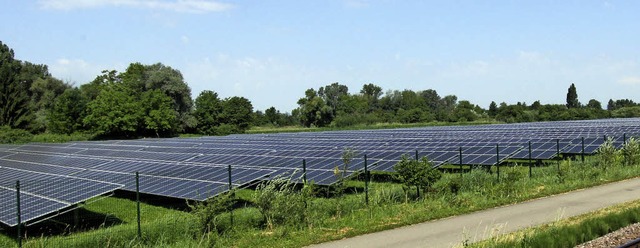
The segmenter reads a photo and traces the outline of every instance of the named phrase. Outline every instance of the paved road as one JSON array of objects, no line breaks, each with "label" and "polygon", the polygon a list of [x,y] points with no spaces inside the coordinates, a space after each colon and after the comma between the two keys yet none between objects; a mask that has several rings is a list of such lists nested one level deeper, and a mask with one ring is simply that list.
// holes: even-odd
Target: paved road
[{"label": "paved road", "polygon": [[399,228],[311,246],[315,248],[334,247],[364,248],[377,247],[391,247],[395,248],[410,247],[445,247],[460,246],[463,241],[475,242],[489,238],[493,235],[512,232],[524,228],[551,222],[560,219],[578,215],[625,202],[640,199],[640,179],[632,179],[596,187],[538,199],[516,204],[428,222]]}]

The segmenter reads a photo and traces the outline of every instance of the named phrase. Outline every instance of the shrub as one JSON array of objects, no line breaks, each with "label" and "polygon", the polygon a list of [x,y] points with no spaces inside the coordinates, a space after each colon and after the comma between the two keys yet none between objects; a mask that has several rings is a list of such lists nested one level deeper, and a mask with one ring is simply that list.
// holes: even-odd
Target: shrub
[{"label": "shrub", "polygon": [[232,196],[234,192],[230,192],[218,196],[201,203],[197,203],[194,205],[188,205],[191,209],[193,214],[197,217],[197,225],[200,229],[202,233],[208,233],[212,231],[221,232],[227,229],[220,226],[219,217],[224,213],[230,210],[233,200]]},{"label": "shrub", "polygon": [[409,159],[405,155],[401,159],[393,168],[396,173],[396,179],[402,182],[407,190],[411,187],[415,185],[419,198],[419,189],[421,188],[425,190],[431,189],[432,185],[442,177],[442,172],[434,168],[425,156],[419,161]]},{"label": "shrub", "polygon": [[462,180],[459,175],[448,174],[443,176],[441,179],[436,181],[433,185],[434,190],[440,193],[441,194],[456,194],[461,190],[462,184]]},{"label": "shrub", "polygon": [[495,178],[483,169],[472,169],[469,173],[465,174],[462,180],[461,185],[461,190],[471,192],[481,192],[488,189],[492,188],[495,182]]},{"label": "shrub", "polygon": [[618,151],[613,144],[613,139],[609,138],[597,149],[598,159],[597,165],[605,170],[608,166],[609,167],[617,165],[620,159],[619,158],[619,153]]},{"label": "shrub", "polygon": [[512,166],[504,168],[504,173],[501,179],[501,192],[507,196],[512,196],[516,193],[517,189],[517,184],[521,179],[525,177],[525,171],[521,167],[517,166]]},{"label": "shrub", "polygon": [[626,165],[637,165],[640,160],[640,143],[637,139],[633,138],[628,139],[621,149],[624,158],[625,164]]},{"label": "shrub", "polygon": [[6,144],[19,143],[26,143],[31,142],[33,135],[27,131],[26,130],[18,129],[12,129],[11,127],[7,126],[0,126],[0,143]]},{"label": "shrub", "polygon": [[352,148],[348,147],[343,150],[341,158],[344,167],[340,168],[339,166],[334,167],[334,176],[336,176],[337,180],[333,187],[334,193],[338,196],[342,196],[346,188],[345,181],[349,169],[349,165],[353,159],[356,155],[356,151]]},{"label": "shrub", "polygon": [[265,223],[269,229],[273,229],[274,225],[287,224],[294,226],[306,223],[306,208],[307,200],[310,196],[312,191],[312,186],[308,185],[301,191],[296,190],[294,183],[286,179],[279,178],[260,184],[257,188],[254,195],[254,202],[261,214]]}]

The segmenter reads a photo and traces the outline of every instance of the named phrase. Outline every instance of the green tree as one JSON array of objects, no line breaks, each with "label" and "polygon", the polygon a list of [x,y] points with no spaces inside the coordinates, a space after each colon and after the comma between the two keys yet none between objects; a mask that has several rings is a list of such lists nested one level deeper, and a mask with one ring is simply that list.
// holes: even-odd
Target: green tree
[{"label": "green tree", "polygon": [[234,96],[235,97],[228,98],[223,101],[223,108],[221,116],[221,121],[225,124],[230,125],[235,128],[234,132],[238,132],[242,133],[249,128],[252,122],[253,112],[253,107],[250,101],[244,97],[240,97]]},{"label": "green tree", "polygon": [[601,110],[602,108],[602,106],[600,102],[594,99],[593,99],[589,100],[589,101],[586,106],[588,108]]},{"label": "green tree", "polygon": [[453,95],[447,95],[440,100],[440,106],[439,110],[437,114],[437,120],[442,121],[447,121],[450,119],[450,115],[454,110],[457,104],[458,99],[457,96]]},{"label": "green tree", "polygon": [[450,115],[450,121],[457,122],[461,122],[474,121],[478,119],[480,114],[476,112],[476,107],[468,101],[465,100],[461,100],[456,106],[453,111]]},{"label": "green tree", "polygon": [[631,107],[622,107],[615,110],[611,112],[611,116],[615,118],[623,118],[640,117],[640,106],[633,106]]},{"label": "green tree", "polygon": [[489,106],[488,113],[489,116],[494,117],[497,115],[498,111],[498,107],[496,103],[497,102],[492,101]]},{"label": "green tree", "polygon": [[535,110],[539,110],[541,106],[541,104],[539,100],[535,100],[537,101],[534,101],[530,107],[530,109]]},{"label": "green tree", "polygon": [[576,108],[580,107],[580,103],[578,100],[578,96],[576,88],[574,84],[572,83],[568,90],[567,96],[566,99],[567,105],[566,103],[567,108]]},{"label": "green tree", "polygon": [[123,137],[136,137],[143,111],[139,101],[133,96],[128,93],[121,85],[116,84],[112,84],[105,87],[101,90],[96,99],[90,102],[87,107],[88,113],[83,122],[86,126],[90,127],[97,135]]},{"label": "green tree", "polygon": [[43,132],[46,130],[48,118],[47,117],[52,110],[55,100],[63,94],[67,90],[71,88],[70,85],[48,75],[46,78],[38,78],[32,83],[30,88],[31,98],[29,107],[33,117],[32,118],[29,125],[29,129],[33,132]]},{"label": "green tree", "polygon": [[152,90],[144,93],[141,98],[141,102],[144,109],[144,126],[146,130],[154,132],[157,137],[170,135],[175,133],[178,125],[177,120],[177,112],[173,108],[173,104],[172,99],[159,90]]},{"label": "green tree", "polygon": [[425,190],[430,188],[433,184],[442,177],[442,173],[437,169],[433,168],[433,166],[425,156],[419,161],[410,159],[403,155],[401,159],[393,168],[396,173],[395,177],[405,185],[405,193],[412,186],[416,187],[418,198],[419,196],[419,189],[421,188]]},{"label": "green tree", "polygon": [[85,116],[85,110],[87,106],[87,100],[78,88],[72,88],[64,91],[60,96],[56,98],[50,111],[47,116],[47,130],[53,133],[66,134],[70,134],[83,129],[83,120]]},{"label": "green tree", "polygon": [[191,89],[186,83],[180,71],[160,63],[149,65],[144,65],[140,63],[131,63],[124,73],[120,73],[113,78],[111,73],[100,78],[105,81],[118,81],[122,83],[123,89],[134,95],[140,95],[145,92],[155,90],[159,90],[172,99],[174,109],[178,114],[178,120],[179,124],[177,130],[181,132],[190,131],[196,128],[197,124],[196,118],[192,115],[193,105],[193,101],[191,97]]},{"label": "green tree", "polygon": [[425,104],[428,108],[430,112],[434,113],[438,113],[441,109],[441,98],[438,94],[436,90],[430,89],[422,91],[419,94],[420,96],[423,100]]},{"label": "green tree", "polygon": [[336,82],[336,83],[331,84],[324,87],[320,87],[318,91],[318,96],[322,98],[326,104],[326,105],[330,107],[332,116],[335,116],[338,109],[342,103],[343,97],[344,97],[349,95],[348,91],[348,87],[346,85],[342,85]]},{"label": "green tree", "polygon": [[14,51],[0,41],[0,126],[6,125],[12,127],[24,127],[27,123],[29,97],[28,92],[28,85],[22,83],[19,78],[20,72],[22,67],[20,61],[14,59]]},{"label": "green tree", "polygon": [[281,115],[279,111],[274,107],[273,106],[265,110],[265,116],[270,125],[279,126],[281,121]]},{"label": "green tree", "polygon": [[302,125],[306,127],[314,126],[321,127],[328,125],[332,121],[333,117],[332,109],[325,102],[317,93],[314,89],[308,89],[305,93],[305,97],[298,100],[299,107],[295,111]]},{"label": "green tree", "polygon": [[369,106],[367,111],[370,112],[377,108],[378,108],[378,106],[379,100],[382,94],[382,88],[379,86],[378,86],[371,83],[364,85],[360,92],[365,98],[367,101]]},{"label": "green tree", "polygon": [[616,105],[614,101],[612,100],[614,99],[610,99],[608,102],[607,106],[607,110],[612,111],[616,109]]},{"label": "green tree", "polygon": [[196,107],[194,114],[198,122],[197,127],[198,132],[203,134],[210,135],[216,135],[217,129],[221,122],[220,117],[222,113],[222,103],[218,96],[217,92],[206,90],[201,92],[195,101]]}]

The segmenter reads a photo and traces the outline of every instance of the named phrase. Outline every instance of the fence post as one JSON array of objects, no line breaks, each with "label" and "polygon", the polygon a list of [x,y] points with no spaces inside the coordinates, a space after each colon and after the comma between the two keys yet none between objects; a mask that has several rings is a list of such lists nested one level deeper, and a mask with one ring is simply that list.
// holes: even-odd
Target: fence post
[{"label": "fence post", "polygon": [[496,144],[496,151],[497,157],[496,161],[497,173],[497,179],[500,180],[500,165],[499,167],[500,162],[499,149],[499,144]]},{"label": "fence post", "polygon": [[529,158],[528,156],[529,162],[529,177],[532,178],[532,152],[531,141],[529,141],[528,144]]},{"label": "fence post", "polygon": [[415,151],[415,160],[418,161],[419,159],[419,154],[417,148]]},{"label": "fence post", "polygon": [[556,143],[557,143],[556,147],[557,153],[557,167],[559,173],[560,170],[560,148],[559,139],[556,139]]},{"label": "fence post", "polygon": [[365,153],[364,155],[364,164],[365,182],[365,200],[367,207],[369,204],[369,189],[368,191],[369,185],[369,179],[370,181],[368,167],[367,155]]},{"label": "fence post", "polygon": [[459,147],[459,162],[460,176],[462,179],[463,173],[463,160],[462,147]]},{"label": "fence post", "polygon": [[20,194],[20,181],[18,180],[15,187],[16,189],[16,202],[17,212],[16,210],[17,218],[17,237],[18,247],[22,247],[22,241],[21,232],[22,232],[21,228],[22,224],[21,219],[21,213]]},{"label": "fence post", "polygon": [[141,227],[141,219],[140,202],[139,183],[139,172],[136,171],[135,175],[136,191],[136,197],[137,217],[137,230],[138,238],[140,239],[142,238]]},{"label": "fence post", "polygon": [[[230,163],[228,166],[228,189],[231,194],[232,194],[231,197],[233,197],[232,186],[232,169]],[[233,210],[233,202],[234,201],[230,201],[229,205],[230,219],[230,225],[232,229],[234,225]],[[233,200],[233,198],[231,199]]]},{"label": "fence post", "polygon": [[[626,144],[626,133],[623,133],[623,139],[621,149],[625,149],[624,148]],[[623,163],[626,165],[631,165],[629,164],[629,160],[628,157],[630,156],[624,155],[624,159]]]},{"label": "fence post", "polygon": [[584,165],[585,159],[585,141],[583,136],[581,139],[581,161]]},{"label": "fence post", "polygon": [[306,164],[306,159],[303,159],[302,163],[303,169],[303,184],[306,184],[307,183],[307,179]]}]

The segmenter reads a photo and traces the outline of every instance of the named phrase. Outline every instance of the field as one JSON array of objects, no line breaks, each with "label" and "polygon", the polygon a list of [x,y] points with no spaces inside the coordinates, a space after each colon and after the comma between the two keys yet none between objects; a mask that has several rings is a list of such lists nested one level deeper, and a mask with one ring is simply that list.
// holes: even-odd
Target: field
[{"label": "field", "polygon": [[[369,206],[365,204],[362,181],[356,179],[348,181],[344,195],[325,197],[323,189],[317,189],[313,196],[307,199],[307,206],[290,209],[277,209],[287,211],[299,211],[303,217],[301,223],[289,223],[285,221],[273,221],[269,224],[256,206],[257,195],[264,191],[247,189],[236,192],[232,227],[229,212],[222,212],[214,215],[215,229],[202,233],[199,217],[174,203],[150,201],[141,205],[142,239],[137,239],[136,210],[136,201],[125,197],[108,197],[82,207],[87,211],[110,217],[104,219],[118,219],[117,223],[101,223],[89,228],[94,230],[73,230],[63,233],[30,236],[30,231],[26,232],[25,247],[90,247],[98,245],[112,247],[132,246],[139,247],[199,247],[205,245],[219,247],[294,247],[341,238],[464,213],[601,184],[640,175],[638,166],[611,166],[604,169],[595,165],[600,157],[589,157],[585,163],[565,161],[561,163],[559,172],[554,162],[548,166],[534,168],[532,178],[528,177],[527,167],[515,166],[502,168],[504,176],[499,182],[494,175],[478,169],[465,174],[461,177],[457,174],[446,174],[425,194],[419,197],[412,191],[405,191],[401,184],[388,179],[387,175],[374,175],[379,179],[371,183]],[[0,240],[0,246],[12,246],[16,244],[14,230],[4,230]],[[295,194],[278,196],[288,200],[295,199]],[[276,208],[286,208],[275,204]]]},{"label": "field", "polygon": [[[581,127],[587,124],[598,124],[590,129],[583,128],[578,132],[564,131],[554,123],[514,126],[441,127],[432,130],[406,129],[339,133],[327,132],[301,135],[297,134],[188,138],[184,139],[84,142],[55,145],[28,145],[4,147],[0,159],[4,163],[1,169],[13,172],[31,169],[34,176],[46,173],[71,173],[76,180],[93,182],[104,181],[122,184],[119,191],[78,204],[79,208],[51,218],[30,218],[27,226],[1,226],[0,246],[51,247],[89,247],[98,245],[112,247],[297,247],[466,213],[640,176],[640,147],[638,141],[625,132],[635,130],[634,122],[616,120],[590,123],[572,122],[563,125]],[[299,172],[299,163],[304,157],[286,157],[303,153],[322,162],[316,165],[337,164],[320,168],[311,163],[309,180],[298,177],[274,177],[269,180],[257,180],[265,171],[292,170]],[[369,176],[366,170],[345,168],[351,161],[359,168],[368,161],[353,157],[349,150],[338,151],[334,147],[356,146],[387,164]],[[245,158],[246,165],[234,168],[234,173],[249,175],[249,183],[231,180],[231,167],[215,164],[204,164],[210,161]],[[186,191],[190,186],[204,184],[225,187],[212,198]],[[275,159],[293,167],[251,167],[248,158]],[[141,178],[156,178],[155,187],[148,187],[146,182],[138,189],[138,183],[128,175],[141,169]],[[406,156],[406,150],[424,141],[428,142],[423,150],[415,150],[416,154],[429,154],[429,158]],[[521,135],[536,137],[536,148],[523,149]],[[6,205],[2,213],[3,221],[12,220],[11,211],[5,211],[14,205]],[[601,137],[602,131],[612,130],[622,137]],[[227,178],[232,189],[226,193]],[[390,143],[397,150],[387,151]],[[105,177],[120,174],[120,179]],[[430,147],[440,150],[429,153]],[[523,129],[535,130],[524,134]],[[525,158],[534,154],[535,160]],[[341,153],[343,158],[332,158]],[[568,135],[567,141],[559,138]]]}]

